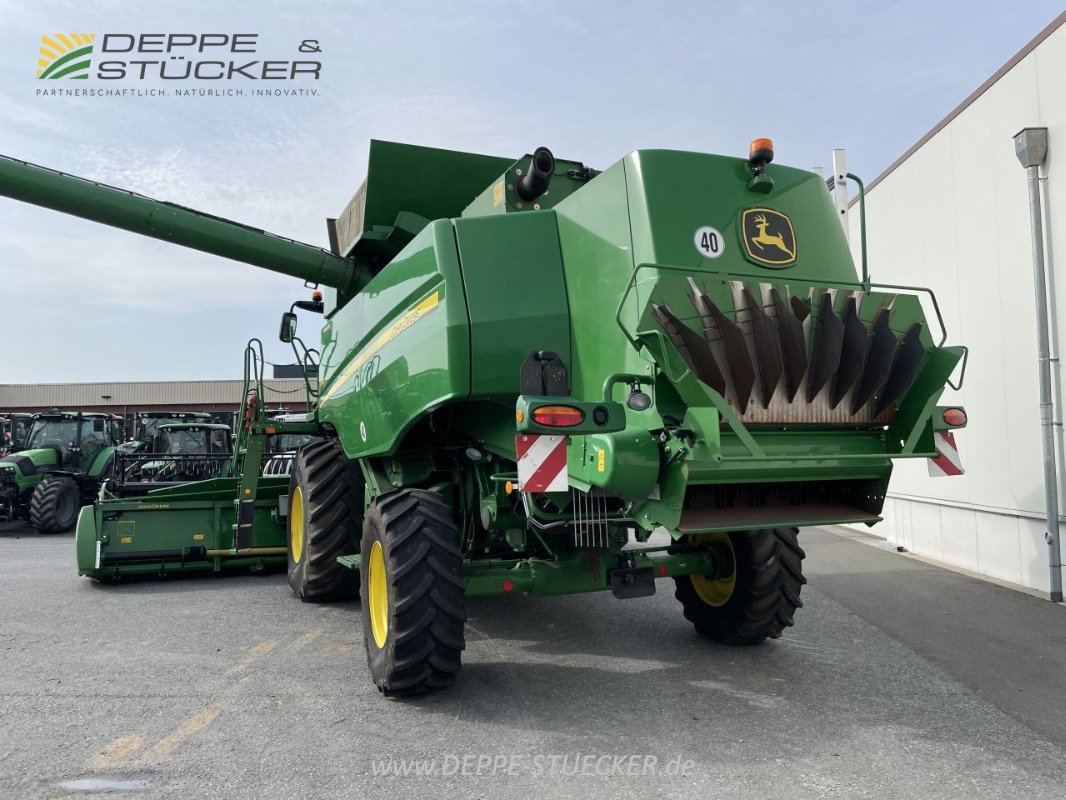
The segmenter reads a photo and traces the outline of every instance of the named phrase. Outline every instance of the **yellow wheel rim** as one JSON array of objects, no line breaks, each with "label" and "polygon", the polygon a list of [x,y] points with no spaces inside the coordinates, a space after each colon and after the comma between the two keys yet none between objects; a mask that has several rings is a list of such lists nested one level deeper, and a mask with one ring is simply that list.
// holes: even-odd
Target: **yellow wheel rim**
[{"label": "yellow wheel rim", "polygon": [[290,550],[294,563],[300,563],[302,559],[304,546],[304,505],[302,497],[302,491],[300,487],[296,487],[293,492],[290,501],[289,517],[290,533]]},{"label": "yellow wheel rim", "polygon": [[379,649],[384,647],[388,631],[388,594],[385,562],[382,548],[379,541],[375,541],[372,546],[369,559],[368,572],[368,600],[370,619],[372,632],[375,643]]},{"label": "yellow wheel rim", "polygon": [[731,597],[735,588],[736,576],[735,554],[728,534],[710,534],[705,538],[701,537],[701,541],[723,544],[729,549],[733,562],[733,569],[730,575],[723,578],[711,579],[701,575],[694,574],[690,576],[691,583],[698,596],[708,605],[715,607],[723,606]]}]

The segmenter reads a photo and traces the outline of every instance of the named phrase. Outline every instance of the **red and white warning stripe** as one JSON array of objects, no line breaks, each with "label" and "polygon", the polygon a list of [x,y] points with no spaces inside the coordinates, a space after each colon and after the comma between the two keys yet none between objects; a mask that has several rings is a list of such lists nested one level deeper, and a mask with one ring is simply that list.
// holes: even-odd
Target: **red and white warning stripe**
[{"label": "red and white warning stripe", "polygon": [[939,431],[934,434],[937,457],[928,459],[928,469],[930,477],[956,476],[964,473],[957,444],[951,431]]},{"label": "red and white warning stripe", "polygon": [[516,436],[517,465],[519,489],[523,492],[552,492],[567,491],[569,487],[566,456],[568,440],[567,436],[526,434]]}]

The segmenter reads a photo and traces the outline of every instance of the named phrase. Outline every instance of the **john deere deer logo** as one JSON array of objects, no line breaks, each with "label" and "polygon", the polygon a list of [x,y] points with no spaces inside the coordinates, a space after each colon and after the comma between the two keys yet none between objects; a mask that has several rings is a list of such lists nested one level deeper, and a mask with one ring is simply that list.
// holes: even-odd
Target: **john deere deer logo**
[{"label": "john deere deer logo", "polygon": [[742,227],[745,250],[749,258],[755,262],[771,266],[780,267],[791,265],[796,259],[796,238],[790,219],[783,213],[768,208],[751,208],[744,211],[742,217]]}]

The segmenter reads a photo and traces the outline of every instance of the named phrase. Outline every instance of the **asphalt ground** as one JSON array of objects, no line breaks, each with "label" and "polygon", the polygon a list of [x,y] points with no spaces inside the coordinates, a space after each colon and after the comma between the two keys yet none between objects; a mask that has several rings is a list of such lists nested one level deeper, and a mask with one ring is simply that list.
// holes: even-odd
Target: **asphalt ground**
[{"label": "asphalt ground", "polygon": [[[754,648],[722,648],[695,636],[665,580],[654,597],[620,602],[608,594],[555,598],[510,597],[472,600],[461,682],[452,691],[412,701],[382,699],[367,677],[357,604],[310,606],[293,599],[281,574],[99,585],[75,575],[72,536],[37,537],[23,527],[0,525],[0,798],[401,798],[652,797],[755,798],[1064,798],[1066,790],[1066,610],[1047,601],[944,570],[828,531],[803,531],[809,579],[796,625],[779,640]],[[434,774],[381,775],[377,761],[426,760],[400,767]]]}]

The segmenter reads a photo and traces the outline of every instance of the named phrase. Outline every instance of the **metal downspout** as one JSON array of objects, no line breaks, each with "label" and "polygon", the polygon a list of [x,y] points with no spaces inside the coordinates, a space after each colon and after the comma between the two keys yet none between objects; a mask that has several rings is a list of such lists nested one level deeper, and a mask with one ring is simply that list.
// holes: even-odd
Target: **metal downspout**
[{"label": "metal downspout", "polygon": [[1045,159],[1047,150],[1047,128],[1026,128],[1014,136],[1016,153],[1027,173],[1031,228],[1031,239],[1034,279],[1037,333],[1040,412],[1046,515],[1045,539],[1049,547],[1050,600],[1058,602],[1063,601],[1057,471],[1054,437],[1054,416],[1051,375],[1051,360],[1046,272],[1039,170]]}]

